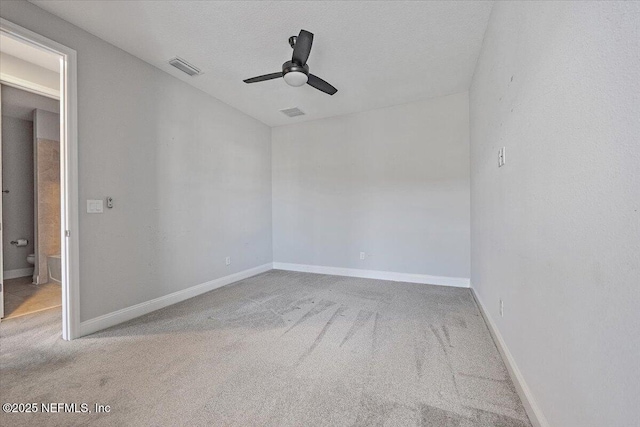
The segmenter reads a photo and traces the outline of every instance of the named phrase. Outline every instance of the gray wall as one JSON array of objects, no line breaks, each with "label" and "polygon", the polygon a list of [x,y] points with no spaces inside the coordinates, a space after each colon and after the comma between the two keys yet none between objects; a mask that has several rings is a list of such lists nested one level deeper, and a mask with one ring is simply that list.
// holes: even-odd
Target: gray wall
[{"label": "gray wall", "polygon": [[[470,92],[471,127],[472,237],[472,284],[497,326],[525,379],[551,426],[575,427],[626,426],[637,425],[640,390],[640,159],[640,80],[639,3],[577,2],[496,2]],[[497,168],[498,147],[506,146],[506,166]],[[504,318],[499,315],[499,298],[504,299]]]},{"label": "gray wall", "polygon": [[[278,262],[469,278],[469,241],[470,237],[468,107],[468,95],[464,93],[446,97],[339,117],[274,128],[272,132],[274,261]],[[361,250],[367,254],[365,261],[358,258]]]},{"label": "gray wall", "polygon": [[[78,52],[80,239],[80,293],[82,321],[272,261],[271,221],[271,163],[270,130],[267,126],[130,55],[27,2],[3,2],[0,12],[2,17],[72,48]],[[86,214],[86,199],[101,199],[107,196],[114,197],[115,207],[100,214]],[[232,265],[225,266],[224,257],[232,256]]]},{"label": "gray wall", "polygon": [[59,101],[55,99],[46,97],[10,86],[2,85],[2,115],[17,118],[24,120],[33,121],[33,109],[39,109],[55,113],[59,113]]},{"label": "gray wall", "polygon": [[34,114],[34,126],[35,138],[40,139],[45,139],[55,141],[60,141],[60,114],[39,109],[35,109]]},{"label": "gray wall", "polygon": [[[34,267],[26,261],[27,256],[34,252],[34,170],[33,147],[33,122],[4,116],[2,116],[2,167],[3,189],[9,189],[9,194],[3,194],[2,224],[3,228],[3,253],[4,271],[8,271]],[[16,247],[9,242],[20,238],[26,238],[30,241],[27,247]]]}]

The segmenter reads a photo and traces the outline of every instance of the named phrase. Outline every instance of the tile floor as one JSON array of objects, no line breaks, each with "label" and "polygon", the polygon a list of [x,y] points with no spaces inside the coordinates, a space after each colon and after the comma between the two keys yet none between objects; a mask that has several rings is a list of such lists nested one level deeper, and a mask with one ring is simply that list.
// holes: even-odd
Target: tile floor
[{"label": "tile floor", "polygon": [[56,283],[49,283],[41,285],[33,285],[31,276],[5,280],[4,283],[5,288],[4,297],[4,319],[13,318],[56,307],[61,306],[61,286]]}]

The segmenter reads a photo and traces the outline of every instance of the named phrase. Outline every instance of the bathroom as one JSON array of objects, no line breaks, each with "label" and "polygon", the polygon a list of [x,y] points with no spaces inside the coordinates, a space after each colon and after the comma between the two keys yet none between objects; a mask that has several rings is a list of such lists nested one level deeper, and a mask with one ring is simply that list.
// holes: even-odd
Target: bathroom
[{"label": "bathroom", "polygon": [[[2,81],[0,87],[2,170],[2,267],[4,291],[4,320],[59,307],[62,301],[60,252],[61,244],[60,201],[60,103],[56,96],[55,82],[59,82],[58,60],[43,58],[36,64],[28,62],[26,57],[18,58],[24,50],[6,53],[8,43],[2,42]],[[37,77],[45,91],[25,90],[16,84],[7,84],[7,76],[14,70]],[[50,82],[51,90],[46,90],[46,82]]]}]

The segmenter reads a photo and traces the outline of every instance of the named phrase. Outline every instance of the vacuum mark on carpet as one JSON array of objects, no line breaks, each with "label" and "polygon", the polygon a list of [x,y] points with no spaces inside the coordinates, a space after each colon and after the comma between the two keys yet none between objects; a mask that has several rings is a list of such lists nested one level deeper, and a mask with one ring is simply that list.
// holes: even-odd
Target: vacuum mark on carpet
[{"label": "vacuum mark on carpet", "polygon": [[401,407],[407,407],[396,402],[386,401],[381,401],[363,393],[360,403],[360,409],[355,422],[351,427],[381,426],[385,425],[392,413],[397,409]]},{"label": "vacuum mark on carpet", "polygon": [[531,424],[527,421],[514,418],[509,416],[472,407],[463,404],[464,408],[472,411],[474,418],[474,425],[481,426],[517,427],[531,427]]},{"label": "vacuum mark on carpet", "polygon": [[429,325],[432,332],[435,336],[441,347],[445,355],[445,359],[450,371],[453,384],[457,395],[460,397],[460,394],[451,362],[449,359],[449,354],[446,347],[444,342],[440,335],[436,329],[433,325]]},{"label": "vacuum mark on carpet", "polygon": [[378,335],[379,323],[380,314],[376,313],[374,320],[374,327],[372,337],[372,359],[376,355],[378,348],[378,344],[377,339]]},{"label": "vacuum mark on carpet", "polygon": [[297,366],[307,357],[311,354],[320,343],[324,337],[329,328],[333,323],[337,317],[343,313],[347,308],[344,306],[340,306],[334,313],[324,326],[309,349],[302,355],[298,361]]},{"label": "vacuum mark on carpet", "polygon": [[421,427],[428,427],[437,426],[444,427],[459,427],[464,419],[458,414],[425,404],[421,406]]},{"label": "vacuum mark on carpet", "polygon": [[460,316],[452,316],[448,319],[447,323],[448,323],[452,326],[453,326],[466,329],[468,327],[464,318]]},{"label": "vacuum mark on carpet", "polygon": [[346,343],[354,334],[364,326],[373,315],[374,313],[370,311],[364,310],[360,310],[354,322],[349,330],[346,335],[343,341],[341,342],[340,347]]},{"label": "vacuum mark on carpet", "polygon": [[285,332],[285,334],[306,320],[320,313],[330,307],[336,304],[335,302],[326,300],[321,300],[312,308],[304,315],[292,326]]},{"label": "vacuum mark on carpet", "polygon": [[453,348],[453,345],[451,344],[451,340],[449,331],[446,325],[443,325],[442,328],[447,342],[449,347]]},{"label": "vacuum mark on carpet", "polygon": [[295,305],[291,306],[288,307],[283,310],[279,311],[280,316],[281,315],[285,315],[296,310],[300,309],[300,305],[304,305],[312,302],[314,298],[304,298],[306,299],[298,300],[293,300],[290,302],[295,302]]},{"label": "vacuum mark on carpet", "polygon": [[469,374],[460,372],[458,372],[458,375],[474,378],[483,380],[496,382],[503,383],[508,383],[509,381],[510,380],[502,379],[496,379],[482,376],[473,374]]},{"label": "vacuum mark on carpet", "polygon": [[434,335],[438,341],[446,356],[447,355],[448,356],[447,348],[443,340],[438,332],[434,327],[433,325],[429,325],[430,328]]},{"label": "vacuum mark on carpet", "polygon": [[414,350],[415,362],[417,373],[418,379],[422,378],[425,354],[427,347],[427,339],[425,335],[425,331],[420,327],[420,323],[416,323],[416,328],[417,332],[414,335]]}]

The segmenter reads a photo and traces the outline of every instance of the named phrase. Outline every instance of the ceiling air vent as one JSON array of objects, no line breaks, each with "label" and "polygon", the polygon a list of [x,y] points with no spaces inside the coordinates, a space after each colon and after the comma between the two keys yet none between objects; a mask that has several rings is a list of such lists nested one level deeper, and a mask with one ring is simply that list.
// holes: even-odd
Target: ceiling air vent
[{"label": "ceiling air vent", "polygon": [[169,64],[175,67],[190,76],[196,76],[202,74],[202,71],[196,67],[192,65],[180,58],[176,57],[176,58],[169,60]]},{"label": "ceiling air vent", "polygon": [[281,112],[289,117],[294,117],[304,115],[306,114],[298,108],[296,107],[293,108],[291,108],[280,110]]}]

